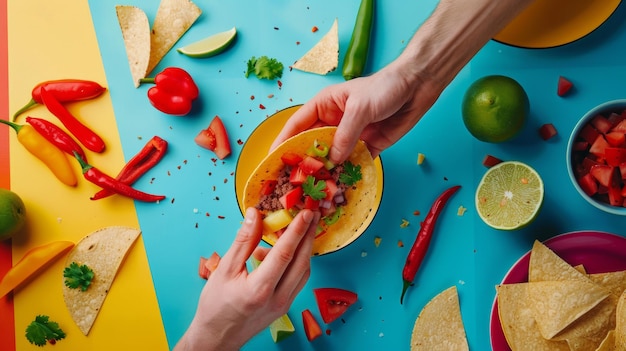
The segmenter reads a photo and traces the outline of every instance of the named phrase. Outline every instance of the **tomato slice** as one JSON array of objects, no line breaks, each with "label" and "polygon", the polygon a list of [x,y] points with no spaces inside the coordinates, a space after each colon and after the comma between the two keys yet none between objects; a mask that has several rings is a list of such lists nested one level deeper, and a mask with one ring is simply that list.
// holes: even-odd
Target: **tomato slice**
[{"label": "tomato slice", "polygon": [[263,180],[262,183],[261,194],[264,195],[268,195],[272,194],[277,184],[277,181],[275,180]]},{"label": "tomato slice", "polygon": [[299,185],[303,184],[306,180],[307,176],[300,167],[294,167],[296,168],[292,168],[290,175],[289,182],[294,185]]},{"label": "tomato slice", "polygon": [[315,200],[309,196],[305,196],[304,199],[304,207],[305,209],[314,210],[318,210],[320,201],[319,200]]},{"label": "tomato slice", "polygon": [[281,157],[282,162],[287,165],[292,166],[297,166],[303,159],[301,156],[295,153],[291,152],[285,152]]},{"label": "tomato slice", "polygon": [[217,116],[215,116],[207,128],[199,132],[194,140],[198,145],[214,152],[219,159],[223,159],[231,154],[231,148],[227,132],[221,119]]},{"label": "tomato slice", "polygon": [[334,180],[328,179],[325,181],[326,185],[323,191],[327,194],[326,195],[325,200],[330,201],[332,201],[338,190],[338,186],[336,184]]},{"label": "tomato slice", "polygon": [[356,293],[347,290],[336,288],[316,288],[314,292],[319,310],[323,320],[325,323],[329,323],[340,317],[348,308],[350,306],[356,302],[358,297]]},{"label": "tomato slice", "polygon": [[301,163],[300,161],[299,168],[307,175],[312,175],[314,174],[324,167],[324,163],[321,161],[309,156],[305,156]]},{"label": "tomato slice", "polygon": [[302,188],[298,186],[292,189],[279,198],[279,200],[284,209],[288,209],[288,210],[294,207],[299,203],[301,202],[301,197],[302,199],[303,192]]},{"label": "tomato slice", "polygon": [[317,322],[309,309],[306,309],[302,311],[303,324],[308,341],[312,341],[323,334],[320,326],[318,322]]}]

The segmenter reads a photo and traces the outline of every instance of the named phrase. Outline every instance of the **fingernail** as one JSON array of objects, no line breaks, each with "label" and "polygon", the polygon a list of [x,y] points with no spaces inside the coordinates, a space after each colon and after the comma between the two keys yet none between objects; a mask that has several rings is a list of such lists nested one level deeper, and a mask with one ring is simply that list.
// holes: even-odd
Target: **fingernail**
[{"label": "fingernail", "polygon": [[312,221],[314,217],[314,213],[310,211],[304,211],[303,214],[303,221],[308,224]]},{"label": "fingernail", "polygon": [[248,207],[245,214],[245,222],[246,224],[250,224],[254,222],[257,212],[253,207]]}]

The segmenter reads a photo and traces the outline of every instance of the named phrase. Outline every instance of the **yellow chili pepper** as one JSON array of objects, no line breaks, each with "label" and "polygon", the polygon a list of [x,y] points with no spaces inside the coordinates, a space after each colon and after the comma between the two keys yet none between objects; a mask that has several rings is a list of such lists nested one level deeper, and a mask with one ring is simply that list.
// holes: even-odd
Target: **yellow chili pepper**
[{"label": "yellow chili pepper", "polygon": [[73,248],[75,244],[69,241],[55,241],[36,247],[26,252],[22,258],[10,269],[0,282],[0,298],[19,286],[46,267],[56,259]]},{"label": "yellow chili pepper", "polygon": [[6,124],[13,128],[17,133],[18,141],[32,154],[42,161],[60,181],[69,186],[75,186],[77,183],[77,178],[66,155],[58,148],[38,132],[30,125],[21,125],[0,119],[0,123]]}]

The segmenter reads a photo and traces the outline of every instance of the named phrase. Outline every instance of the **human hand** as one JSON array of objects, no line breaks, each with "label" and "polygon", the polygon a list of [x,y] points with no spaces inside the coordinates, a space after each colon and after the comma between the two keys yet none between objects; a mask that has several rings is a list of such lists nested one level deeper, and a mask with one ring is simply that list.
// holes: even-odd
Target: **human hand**
[{"label": "human hand", "polygon": [[[262,235],[262,223],[260,214],[255,208],[249,208],[246,212],[244,222],[232,245],[220,261],[218,267],[210,276],[201,293],[197,310],[189,328],[176,347],[177,351],[202,350],[238,350],[251,338],[289,310],[291,304],[308,279],[310,272],[310,259],[315,231],[320,214],[305,209],[299,213],[271,249],[258,246]],[[252,255],[263,262],[258,268],[249,273],[246,267],[246,261]]]},{"label": "human hand", "polygon": [[416,75],[412,75],[403,67],[403,63],[398,60],[376,73],[367,77],[358,78],[327,87],[296,111],[287,122],[271,146],[271,150],[288,138],[304,130],[327,125],[338,126],[329,155],[330,160],[335,163],[340,163],[349,157],[358,139],[364,140],[373,157],[377,156],[384,150],[396,142],[411,129],[434,103],[443,89],[445,85],[421,79]]}]

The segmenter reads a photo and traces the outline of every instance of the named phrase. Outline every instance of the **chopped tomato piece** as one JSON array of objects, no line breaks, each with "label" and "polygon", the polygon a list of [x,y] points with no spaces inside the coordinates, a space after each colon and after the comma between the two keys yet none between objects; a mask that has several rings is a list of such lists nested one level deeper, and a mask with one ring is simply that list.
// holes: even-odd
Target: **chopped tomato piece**
[{"label": "chopped tomato piece", "polygon": [[300,167],[294,167],[291,171],[289,181],[290,183],[295,185],[299,185],[303,184],[306,180],[307,176]]},{"label": "chopped tomato piece", "polygon": [[277,184],[277,181],[275,180],[263,180],[262,183],[261,194],[264,195],[268,195],[272,194]]},{"label": "chopped tomato piece", "polygon": [[338,188],[338,187],[334,180],[330,179],[325,180],[326,184],[326,185],[323,191],[326,193],[326,197],[323,199],[328,201],[332,201],[337,192]]},{"label": "chopped tomato piece", "polygon": [[318,160],[314,157],[306,156],[299,165],[299,168],[307,175],[312,175],[314,174],[324,167],[324,163],[322,161]]},{"label": "chopped tomato piece", "polygon": [[607,118],[602,115],[596,115],[590,122],[599,132],[604,134],[608,132],[613,127],[611,123]]},{"label": "chopped tomato piece", "polygon": [[210,276],[210,274],[216,270],[221,259],[219,255],[214,251],[209,258],[201,257],[200,256],[199,274],[201,278],[206,279]]},{"label": "chopped tomato piece", "polygon": [[571,89],[573,87],[573,83],[569,80],[563,76],[559,76],[557,87],[557,95],[562,97],[566,95]]},{"label": "chopped tomato piece", "polygon": [[594,142],[600,133],[590,124],[586,124],[581,130],[579,136],[581,138],[591,144]]},{"label": "chopped tomato piece", "polygon": [[314,175],[315,178],[319,180],[325,180],[333,178],[329,170],[324,167],[324,168],[319,169]]},{"label": "chopped tomato piece", "polygon": [[295,153],[291,152],[285,152],[281,157],[282,162],[287,165],[292,166],[296,166],[303,160],[301,156]]},{"label": "chopped tomato piece", "polygon": [[279,200],[284,209],[290,209],[294,207],[299,203],[301,202],[301,200],[303,193],[302,187],[299,187],[299,186],[292,189],[279,198]]},{"label": "chopped tomato piece", "polygon": [[583,191],[590,197],[594,195],[598,192],[598,185],[596,181],[590,173],[586,173],[586,174],[579,178],[578,182]]},{"label": "chopped tomato piece", "polygon": [[604,157],[606,147],[610,147],[610,146],[606,140],[603,135],[600,134],[591,145],[589,152],[594,155],[598,157]]},{"label": "chopped tomato piece", "polygon": [[489,168],[494,166],[502,162],[502,160],[494,156],[487,154],[484,158],[482,163],[485,167]]},{"label": "chopped tomato piece", "polygon": [[607,164],[611,166],[618,166],[626,161],[626,149],[619,147],[606,147],[605,150],[604,156]]},{"label": "chopped tomato piece", "polygon": [[350,306],[356,302],[358,297],[356,293],[347,290],[336,288],[316,288],[314,292],[319,310],[323,320],[325,323],[329,323],[340,317],[348,308]]},{"label": "chopped tomato piece", "polygon": [[223,159],[231,154],[231,148],[227,132],[221,119],[217,116],[215,116],[207,128],[199,132],[194,140],[198,145],[214,152],[219,159]]},{"label": "chopped tomato piece", "polygon": [[[600,164],[592,166],[590,170],[590,174],[597,180],[599,184],[605,187],[610,188],[613,178],[614,171],[614,167],[608,165]],[[617,168],[618,172],[620,170]]]},{"label": "chopped tomato piece", "polygon": [[551,123],[546,123],[548,124],[543,124],[539,129],[539,133],[540,137],[544,140],[547,140],[557,135],[557,131],[553,124]]},{"label": "chopped tomato piece", "polygon": [[320,326],[314,317],[309,309],[306,309],[302,311],[303,324],[308,341],[312,341],[322,335],[322,331]]},{"label": "chopped tomato piece", "polygon": [[318,210],[320,201],[312,199],[310,196],[305,196],[304,201],[304,207],[305,209],[314,210]]},{"label": "chopped tomato piece", "polygon": [[605,135],[606,139],[610,146],[617,147],[623,148],[626,147],[626,134],[625,134],[621,132],[610,132]]}]

